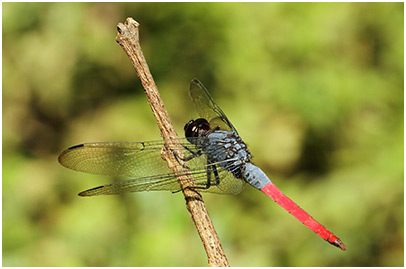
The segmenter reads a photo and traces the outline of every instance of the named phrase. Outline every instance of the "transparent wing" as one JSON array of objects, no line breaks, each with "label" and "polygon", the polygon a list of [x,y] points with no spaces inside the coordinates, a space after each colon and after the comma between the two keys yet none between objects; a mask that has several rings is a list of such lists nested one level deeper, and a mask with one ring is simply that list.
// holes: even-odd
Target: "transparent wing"
[{"label": "transparent wing", "polygon": [[[78,194],[81,196],[110,195],[121,194],[130,192],[149,191],[160,191],[165,190],[175,192],[181,190],[177,179],[173,173],[167,173],[169,174],[158,175],[146,177],[142,177],[108,184],[87,190]],[[176,174],[179,176],[190,174],[194,176],[196,186],[198,187],[199,191],[221,194],[238,194],[245,187],[245,182],[239,179],[234,178],[234,176],[225,169],[219,169],[217,175],[220,184],[217,184],[212,171],[209,188],[206,188],[207,186],[208,179],[206,167],[200,167]]]},{"label": "transparent wing", "polygon": [[214,101],[207,90],[201,82],[197,79],[193,79],[190,84],[190,94],[191,98],[200,117],[205,119],[209,122],[212,129],[218,126],[222,130],[230,131],[234,131],[237,133],[236,129],[234,127],[221,109]]},{"label": "transparent wing", "polygon": [[140,177],[158,174],[169,173],[171,170],[167,167],[166,162],[161,159],[161,151],[164,145],[164,140],[157,141],[141,142],[113,142],[87,143],[74,146],[67,149],[61,153],[58,159],[61,164],[66,167],[74,170],[93,174],[115,176]]},{"label": "transparent wing", "polygon": [[[165,142],[161,140],[160,141],[138,142],[121,142],[89,143],[77,145],[69,148],[60,154],[59,161],[62,165],[68,168],[79,171],[94,174],[116,176],[136,177],[137,178],[105,185],[82,192],[80,195],[85,196],[89,196],[107,194],[118,194],[128,192],[162,190],[179,191],[180,187],[176,177],[168,167],[166,162],[161,158],[161,151]],[[237,179],[230,173],[216,164],[207,165],[207,159],[205,154],[187,161],[192,170],[186,170],[179,172],[179,176],[189,173],[194,176],[197,186],[203,191],[226,194],[237,194],[242,190],[245,184],[242,180]],[[194,149],[193,145],[188,143],[186,139],[179,139],[184,145],[190,149]],[[204,189],[207,185],[210,178],[209,189]]]}]

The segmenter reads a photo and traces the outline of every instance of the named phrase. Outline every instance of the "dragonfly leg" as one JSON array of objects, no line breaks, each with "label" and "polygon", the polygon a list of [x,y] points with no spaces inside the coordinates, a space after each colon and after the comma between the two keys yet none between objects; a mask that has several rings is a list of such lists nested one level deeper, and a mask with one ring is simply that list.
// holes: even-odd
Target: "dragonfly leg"
[{"label": "dragonfly leg", "polygon": [[[206,174],[207,172],[207,180],[205,184],[203,185],[202,183],[200,186],[192,187],[190,188],[201,189],[207,189],[211,187],[212,186],[216,186],[220,184],[220,180],[216,166],[208,164],[207,167]],[[211,177],[212,179],[212,177],[211,173],[213,172],[215,178],[215,182],[212,182]]]},{"label": "dragonfly leg", "polygon": [[[193,190],[204,189],[202,190],[208,189],[212,186],[216,186],[220,184],[220,177],[219,177],[217,169],[215,165],[211,165],[209,163],[206,170],[207,178],[207,179],[205,183],[198,183],[197,182],[198,186],[191,186],[186,188]],[[212,180],[212,170],[215,178],[215,180],[213,183]],[[177,191],[172,191],[172,193],[176,193],[182,190],[175,190]]]},{"label": "dragonfly leg", "polygon": [[215,165],[211,168],[213,168],[213,173],[215,177],[215,181],[214,185],[211,181],[210,184],[216,186],[220,184],[220,180],[216,166]]},{"label": "dragonfly leg", "polygon": [[184,148],[185,149],[190,153],[191,153],[191,155],[186,157],[180,157],[177,153],[172,150],[171,150],[175,157],[178,161],[179,163],[179,160],[186,161],[188,161],[194,158],[202,155],[202,151],[200,150],[196,152],[193,151],[184,145],[182,145]]},{"label": "dragonfly leg", "polygon": [[212,168],[211,166],[207,166],[206,172],[207,174],[207,179],[206,184],[204,187],[200,187],[203,189],[208,189],[211,185],[211,172]]}]

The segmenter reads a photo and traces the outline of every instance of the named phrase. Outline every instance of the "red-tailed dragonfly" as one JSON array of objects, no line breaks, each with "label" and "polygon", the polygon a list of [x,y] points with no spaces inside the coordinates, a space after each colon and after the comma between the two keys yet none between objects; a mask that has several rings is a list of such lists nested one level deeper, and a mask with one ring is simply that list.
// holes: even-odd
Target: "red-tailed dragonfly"
[{"label": "red-tailed dragonfly", "polygon": [[345,251],[345,246],[339,238],[329,231],[278,189],[260,168],[252,164],[249,150],[238,134],[237,131],[200,81],[193,79],[190,85],[190,95],[197,111],[201,118],[189,121],[184,127],[185,137],[179,139],[181,150],[186,154],[182,159],[188,162],[190,168],[175,174],[170,170],[161,156],[161,151],[164,146],[164,141],[86,143],[73,146],[62,152],[59,157],[59,161],[64,167],[83,172],[101,175],[133,177],[131,179],[97,187],[79,193],[80,196],[111,195],[130,192],[166,190],[176,192],[181,189],[176,177],[185,174],[192,174],[196,182],[196,189],[207,192],[225,194],[238,194],[243,188],[246,183],[262,191],[301,222],[329,243]]}]

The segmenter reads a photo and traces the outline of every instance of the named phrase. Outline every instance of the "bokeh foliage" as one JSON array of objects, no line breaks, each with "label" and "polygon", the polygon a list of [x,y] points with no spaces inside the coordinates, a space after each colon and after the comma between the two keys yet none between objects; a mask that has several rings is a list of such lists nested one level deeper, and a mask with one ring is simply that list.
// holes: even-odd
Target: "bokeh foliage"
[{"label": "bokeh foliage", "polygon": [[255,160],[283,191],[346,243],[348,249],[345,253],[328,245],[261,193],[248,186],[239,196],[203,195],[231,266],[402,266],[404,254],[404,171],[403,162],[404,8],[404,3],[3,3],[3,209],[3,266],[206,266],[206,257],[180,194],[162,193],[142,193],[113,197],[78,198],[79,191],[115,180],[70,171],[57,164],[57,156],[66,147],[83,142],[104,141],[141,141],[159,139],[159,132],[136,74],[122,49],[115,43],[116,25],[130,15],[141,24],[141,45],[166,106],[180,135],[185,122],[197,116],[187,94],[188,82],[196,76],[204,83],[250,147]]}]

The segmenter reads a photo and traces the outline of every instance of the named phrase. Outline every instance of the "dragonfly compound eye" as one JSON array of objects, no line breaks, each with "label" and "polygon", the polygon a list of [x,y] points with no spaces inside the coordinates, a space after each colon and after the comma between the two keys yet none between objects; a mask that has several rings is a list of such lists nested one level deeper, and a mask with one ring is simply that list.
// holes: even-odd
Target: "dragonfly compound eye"
[{"label": "dragonfly compound eye", "polygon": [[208,120],[201,118],[197,118],[199,119],[189,121],[185,126],[184,128],[186,137],[192,137],[197,138],[199,135],[200,131],[204,130],[205,131],[209,131],[210,129],[210,124],[206,121]]}]

